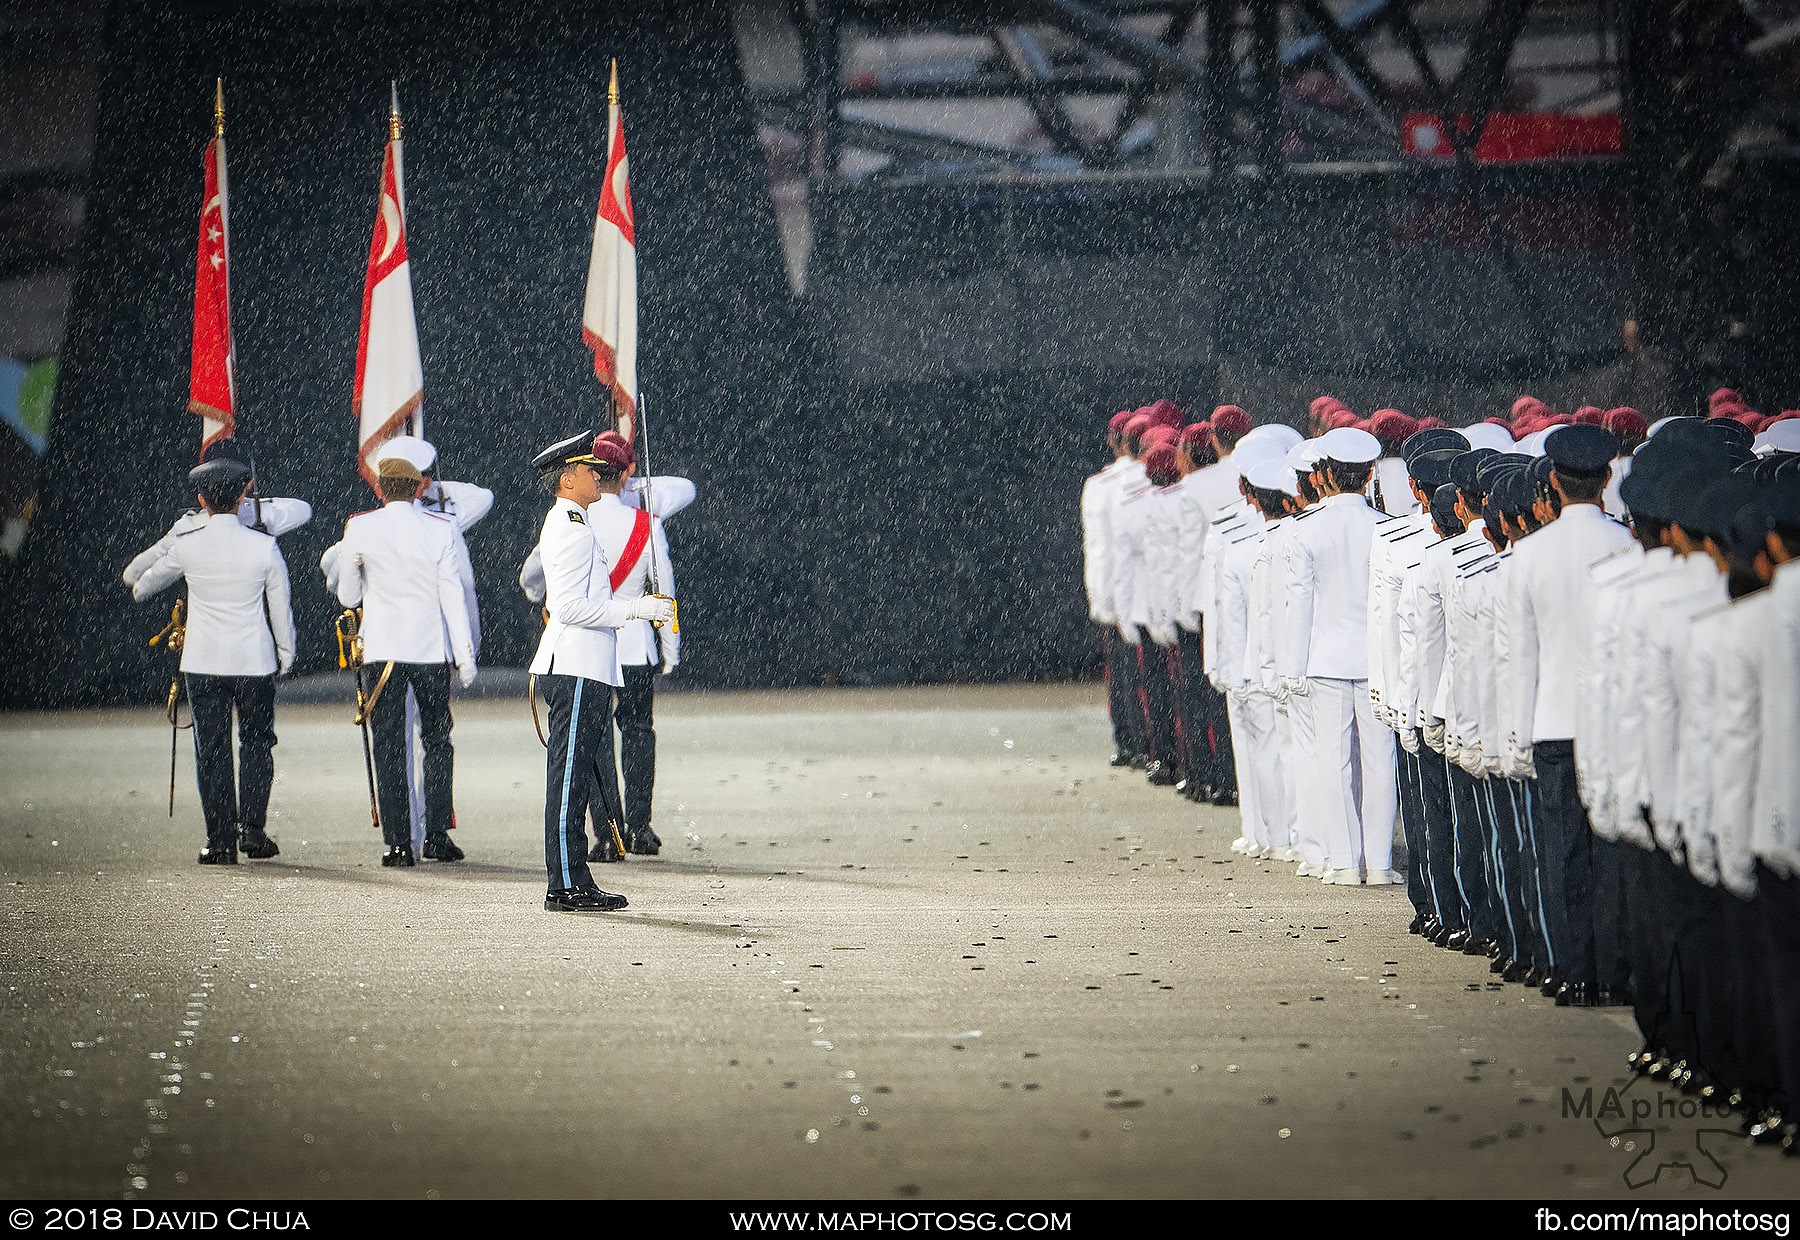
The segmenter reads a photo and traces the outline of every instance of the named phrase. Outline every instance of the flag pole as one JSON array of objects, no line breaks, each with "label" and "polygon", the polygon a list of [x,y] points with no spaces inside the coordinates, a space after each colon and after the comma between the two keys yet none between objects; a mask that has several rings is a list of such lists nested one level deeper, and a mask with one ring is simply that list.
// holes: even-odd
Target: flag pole
[{"label": "flag pole", "polygon": [[224,109],[222,89],[222,77],[218,77],[215,84],[215,139],[224,138]]}]

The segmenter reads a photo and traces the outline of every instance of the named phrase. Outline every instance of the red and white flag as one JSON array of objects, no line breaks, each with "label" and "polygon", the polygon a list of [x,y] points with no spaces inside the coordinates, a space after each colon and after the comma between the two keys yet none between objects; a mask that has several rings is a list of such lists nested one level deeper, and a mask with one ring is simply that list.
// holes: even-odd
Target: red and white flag
[{"label": "red and white flag", "polygon": [[633,438],[637,400],[637,289],[635,239],[622,111],[619,102],[615,61],[609,89],[609,129],[605,177],[597,211],[583,313],[583,340],[593,349],[596,376],[612,391],[618,433],[629,441]]},{"label": "red and white flag", "polygon": [[206,146],[203,159],[204,181],[203,204],[200,217],[195,276],[189,410],[203,418],[202,456],[212,442],[232,435],[234,426],[235,358],[230,319],[228,193],[226,152],[223,134],[222,87],[215,116],[215,136]]},{"label": "red and white flag", "polygon": [[396,87],[381,175],[380,205],[373,232],[364,286],[353,395],[353,410],[359,420],[358,471],[373,488],[377,481],[370,455],[386,440],[402,432],[423,437],[422,372],[407,250],[402,149]]}]

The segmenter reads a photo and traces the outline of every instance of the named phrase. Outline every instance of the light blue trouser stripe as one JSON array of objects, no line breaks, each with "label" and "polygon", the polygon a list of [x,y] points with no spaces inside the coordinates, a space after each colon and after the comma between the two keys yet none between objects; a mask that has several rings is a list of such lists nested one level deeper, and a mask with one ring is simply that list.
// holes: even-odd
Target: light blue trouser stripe
[{"label": "light blue trouser stripe", "polygon": [[577,676],[571,710],[562,790],[561,811],[558,824],[560,856],[564,891],[573,886],[569,865],[567,825],[570,805],[570,790],[575,761],[575,754],[583,681],[582,677]]},{"label": "light blue trouser stripe", "polygon": [[1497,803],[1493,795],[1493,778],[1479,780],[1477,794],[1484,797],[1487,803],[1490,822],[1493,828],[1493,842],[1489,850],[1500,895],[1500,902],[1511,946],[1516,955],[1521,949],[1522,942],[1512,915],[1511,901],[1508,895],[1507,874],[1500,839],[1501,825],[1498,820]]},{"label": "light blue trouser stripe", "polygon": [[1539,919],[1545,951],[1550,958],[1546,963],[1546,968],[1555,971],[1555,955],[1543,893],[1543,880],[1544,863],[1541,853],[1541,842],[1537,835],[1532,814],[1532,795],[1529,781],[1519,781],[1520,791],[1524,798],[1524,814],[1521,821],[1532,834],[1534,856],[1538,858],[1538,881],[1535,885]]}]

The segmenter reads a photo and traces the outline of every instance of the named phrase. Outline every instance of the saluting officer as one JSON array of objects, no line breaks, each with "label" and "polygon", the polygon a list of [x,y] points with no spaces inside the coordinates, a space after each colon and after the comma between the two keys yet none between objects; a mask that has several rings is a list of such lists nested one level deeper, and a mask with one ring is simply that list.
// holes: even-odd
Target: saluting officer
[{"label": "saluting officer", "polygon": [[427,855],[444,855],[454,848],[447,835],[454,819],[452,721],[449,697],[452,666],[465,688],[476,678],[475,654],[458,553],[460,538],[450,518],[422,510],[415,503],[424,486],[423,474],[404,457],[387,457],[377,465],[377,480],[384,507],[350,517],[342,541],[327,551],[321,563],[343,606],[364,609],[360,627],[366,664],[381,664],[368,707],[376,772],[378,813],[386,849],[383,866],[415,866],[406,766],[406,704],[408,687],[417,703],[422,741]]},{"label": "saluting officer", "polygon": [[597,762],[612,746],[611,693],[623,684],[616,638],[617,630],[635,619],[661,625],[674,617],[674,602],[656,594],[629,600],[614,597],[608,556],[587,514],[604,495],[617,495],[634,460],[630,447],[617,433],[583,433],[558,442],[536,455],[532,462],[555,501],[543,521],[537,552],[545,579],[547,622],[529,670],[537,678],[549,714],[545,809],[546,911],[603,912],[627,907],[626,897],[599,889],[586,865],[585,824],[589,803],[598,790]]},{"label": "saluting officer", "polygon": [[[228,461],[240,466],[248,473],[245,493],[238,506],[236,515],[241,524],[260,533],[278,537],[305,524],[312,516],[312,506],[304,500],[282,497],[265,497],[257,494],[254,463],[250,450],[235,438],[216,439],[204,449],[200,462]],[[144,571],[165,552],[177,536],[199,527],[201,510],[189,510],[176,520],[160,539],[128,563],[121,576],[127,587],[134,587]]]},{"label": "saluting officer", "polygon": [[[137,576],[132,596],[141,602],[183,578],[188,584],[188,617],[181,663],[192,714],[197,776],[208,842],[198,861],[205,865],[236,865],[240,846],[252,858],[274,857],[280,849],[266,833],[267,804],[273,780],[274,677],[291,669],[295,645],[287,568],[273,536],[247,528],[235,516],[253,478],[249,466],[227,453],[197,467],[187,474],[201,504],[200,512],[183,518],[160,554]],[[234,781],[231,726],[234,707],[238,719],[237,776]]]}]

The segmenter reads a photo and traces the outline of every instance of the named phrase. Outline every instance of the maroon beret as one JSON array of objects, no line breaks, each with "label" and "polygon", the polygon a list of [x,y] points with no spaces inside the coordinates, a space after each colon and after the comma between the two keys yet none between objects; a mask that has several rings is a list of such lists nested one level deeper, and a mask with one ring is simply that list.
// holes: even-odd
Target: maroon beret
[{"label": "maroon beret", "polygon": [[1448,424],[1443,419],[1431,414],[1417,420],[1419,430],[1446,428]]},{"label": "maroon beret", "polygon": [[1156,424],[1178,429],[1182,426],[1185,420],[1181,410],[1172,400],[1164,398],[1152,402],[1146,409]]},{"label": "maroon beret", "polygon": [[1328,411],[1325,420],[1328,428],[1333,429],[1344,427],[1354,427],[1358,420],[1355,414],[1347,408],[1340,405]]},{"label": "maroon beret", "polygon": [[1648,423],[1642,414],[1634,408],[1621,406],[1606,411],[1603,416],[1602,426],[1621,438],[1640,437],[1647,435]]},{"label": "maroon beret", "polygon": [[1195,444],[1207,444],[1214,428],[1210,421],[1201,421],[1187,425],[1181,431],[1179,437],[1179,443],[1185,446],[1191,446]]},{"label": "maroon beret", "polygon": [[[1511,405],[1511,418],[1516,419],[1527,412],[1534,413],[1547,414],[1551,411],[1545,403],[1533,395],[1523,394],[1516,398]],[[1487,421],[1503,421],[1502,419],[1488,418]]]},{"label": "maroon beret", "polygon": [[1369,431],[1382,441],[1385,446],[1397,445],[1413,435],[1420,429],[1418,421],[1398,410],[1389,408],[1376,411],[1370,418]]},{"label": "maroon beret", "polygon": [[595,437],[591,450],[592,454],[596,459],[614,466],[621,471],[632,466],[635,460],[635,454],[631,444],[615,431],[603,431]]},{"label": "maroon beret", "polygon": [[1112,414],[1108,421],[1108,430],[1110,434],[1118,435],[1124,433],[1127,424],[1134,415],[1135,410],[1122,410]]},{"label": "maroon beret", "polygon": [[1580,407],[1575,411],[1574,416],[1576,423],[1590,425],[1604,425],[1605,410],[1591,405],[1585,405]]},{"label": "maroon beret", "polygon": [[1215,407],[1210,419],[1210,423],[1215,433],[1241,436],[1249,432],[1253,425],[1251,417],[1245,410],[1235,405],[1226,404]]},{"label": "maroon beret", "polygon": [[1146,475],[1153,485],[1166,486],[1176,481],[1180,476],[1174,443],[1169,441],[1159,442],[1146,453],[1143,459]]},{"label": "maroon beret", "polygon": [[1142,412],[1134,412],[1125,425],[1124,432],[1128,438],[1141,438],[1143,434],[1152,424],[1148,415]]},{"label": "maroon beret", "polygon": [[1321,418],[1332,410],[1345,408],[1343,402],[1334,396],[1322,395],[1313,399],[1309,405],[1309,411],[1314,418]]},{"label": "maroon beret", "polygon": [[1741,394],[1735,389],[1727,387],[1722,387],[1712,392],[1708,399],[1709,410],[1716,410],[1721,404],[1728,404],[1741,405],[1743,402]]}]

